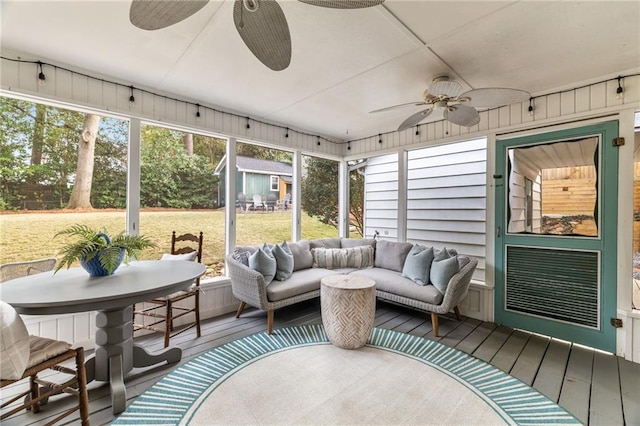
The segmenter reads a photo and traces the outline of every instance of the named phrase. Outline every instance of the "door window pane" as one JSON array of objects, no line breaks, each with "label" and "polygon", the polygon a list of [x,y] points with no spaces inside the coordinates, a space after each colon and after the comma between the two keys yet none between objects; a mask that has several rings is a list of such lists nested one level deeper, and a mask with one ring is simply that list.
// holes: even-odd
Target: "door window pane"
[{"label": "door window pane", "polygon": [[508,233],[528,233],[548,235],[598,236],[598,137],[551,143],[527,147],[509,149],[508,206]]}]

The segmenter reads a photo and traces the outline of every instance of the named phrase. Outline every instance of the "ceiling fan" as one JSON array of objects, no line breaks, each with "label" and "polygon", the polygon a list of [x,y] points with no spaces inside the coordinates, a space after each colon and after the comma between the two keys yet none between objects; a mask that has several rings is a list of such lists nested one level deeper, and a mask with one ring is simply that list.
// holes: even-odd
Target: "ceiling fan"
[{"label": "ceiling fan", "polygon": [[[287,22],[284,14],[281,8],[275,0],[235,0],[233,15],[235,26],[245,44],[258,60],[274,71],[280,71],[285,69],[289,66],[291,59],[291,39]],[[155,30],[167,27],[183,20],[196,13],[207,4],[209,0],[132,0],[130,11],[130,20],[132,24],[139,28],[147,30]],[[298,0],[304,3],[316,6],[338,9],[352,9],[372,7],[381,4],[385,0]]]},{"label": "ceiling fan", "polygon": [[398,108],[412,106],[427,106],[427,108],[411,115],[399,126],[398,132],[416,125],[425,119],[435,110],[442,110],[445,119],[457,125],[468,127],[476,125],[480,122],[480,116],[476,108],[492,108],[527,101],[531,94],[523,90],[506,88],[485,88],[475,89],[462,93],[463,88],[459,83],[450,80],[447,75],[434,78],[429,88],[423,92],[423,101],[400,104],[372,111],[370,113],[384,112]]}]

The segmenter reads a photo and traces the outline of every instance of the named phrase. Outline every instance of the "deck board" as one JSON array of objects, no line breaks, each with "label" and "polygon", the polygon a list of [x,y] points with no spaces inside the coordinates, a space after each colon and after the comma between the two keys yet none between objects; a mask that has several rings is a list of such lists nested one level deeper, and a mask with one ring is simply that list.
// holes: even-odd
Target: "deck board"
[{"label": "deck board", "polygon": [[591,390],[591,386],[594,354],[594,350],[581,347],[573,347],[570,354],[560,396],[558,403],[564,407],[584,424],[587,424],[589,419],[589,399]]},{"label": "deck board", "polygon": [[535,380],[534,379],[533,387],[553,401],[557,402],[559,398],[571,346],[569,343],[555,339],[551,339]]},{"label": "deck board", "polygon": [[629,361],[619,358],[618,361],[622,400],[623,406],[624,418],[626,425],[640,425],[640,364],[633,363]]},{"label": "deck board", "polygon": [[[384,302],[378,302],[375,322],[376,326],[437,340],[444,344],[485,359],[526,383],[532,385],[541,392],[562,404],[580,420],[588,424],[640,424],[640,366],[615,357],[602,354],[567,343],[469,318],[459,321],[452,315],[440,316],[440,338],[434,337],[429,314]],[[128,404],[170,371],[216,346],[266,330],[266,313],[249,307],[239,319],[232,313],[202,321],[202,338],[195,338],[195,331],[182,334],[171,340],[173,345],[183,348],[183,357],[179,363],[171,365],[160,365],[133,370],[126,379]],[[321,324],[320,304],[317,299],[278,310],[275,316],[275,328],[306,324]],[[108,384],[93,381],[88,385],[92,426],[108,424],[113,420]],[[60,396],[36,415],[24,413],[4,421],[3,426],[39,425],[70,404],[70,396]],[[162,334],[155,333],[136,337],[136,343],[143,345],[151,352],[163,349]],[[585,392],[589,376],[589,353],[593,356],[592,392]],[[585,418],[585,406],[590,410]],[[78,419],[73,414],[70,419]]]},{"label": "deck board", "polygon": [[532,386],[536,376],[550,340],[548,337],[537,335],[532,335],[509,373],[530,386]]},{"label": "deck board", "polygon": [[594,425],[623,425],[622,400],[620,390],[620,383],[617,358],[612,355],[597,352],[594,354],[593,371],[593,385],[591,393],[591,401],[589,417],[589,424]]},{"label": "deck board", "polygon": [[529,339],[530,335],[527,333],[517,330],[515,330],[508,338],[502,347],[498,351],[490,362],[496,367],[507,373],[511,370]]}]

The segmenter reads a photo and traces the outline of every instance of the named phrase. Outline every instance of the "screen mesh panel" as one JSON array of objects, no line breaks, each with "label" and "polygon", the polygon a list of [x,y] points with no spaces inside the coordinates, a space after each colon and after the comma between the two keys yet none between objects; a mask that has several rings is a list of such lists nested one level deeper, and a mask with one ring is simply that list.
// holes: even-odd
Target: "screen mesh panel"
[{"label": "screen mesh panel", "polygon": [[599,304],[598,277],[598,252],[575,251],[511,246],[506,246],[506,309],[594,328],[598,328],[598,308]]}]

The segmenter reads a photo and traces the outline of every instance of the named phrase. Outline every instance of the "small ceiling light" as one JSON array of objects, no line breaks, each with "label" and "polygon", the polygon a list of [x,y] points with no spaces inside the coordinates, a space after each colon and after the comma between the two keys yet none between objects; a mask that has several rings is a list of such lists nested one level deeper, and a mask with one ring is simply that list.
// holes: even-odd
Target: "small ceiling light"
[{"label": "small ceiling light", "polygon": [[198,104],[196,104],[197,109],[196,116],[197,117],[199,117],[197,118],[201,117],[200,109],[200,105]]},{"label": "small ceiling light", "polygon": [[528,109],[529,115],[532,116],[534,115],[533,98],[532,96],[529,100],[529,104]]},{"label": "small ceiling light", "polygon": [[617,76],[618,86],[616,90],[616,99],[620,100],[621,99],[622,99],[624,95],[623,94],[624,90],[622,86],[621,85],[621,81],[622,77],[620,75],[618,78]]},{"label": "small ceiling light", "polygon": [[321,145],[320,138],[318,135],[317,140],[317,145],[320,146]]},{"label": "small ceiling light", "polygon": [[250,129],[251,128],[249,120],[251,119],[248,117],[246,117],[247,122],[246,125],[246,129]]},{"label": "small ceiling light", "polygon": [[133,107],[135,102],[134,91],[134,87],[132,86],[130,86],[130,92],[129,103],[131,107]]},{"label": "small ceiling light", "polygon": [[419,136],[420,132],[419,131],[419,125],[416,125],[416,129],[415,134],[417,136]]},{"label": "small ceiling light", "polygon": [[285,138],[288,138],[289,136],[289,129],[287,126],[285,133]]},{"label": "small ceiling light", "polygon": [[382,136],[379,132],[379,139],[378,143],[381,144],[383,143],[382,138]]},{"label": "small ceiling light", "polygon": [[348,144],[347,149],[350,150],[351,150],[350,142],[348,142],[347,146]]},{"label": "small ceiling light", "polygon": [[41,87],[45,86],[46,82],[46,77],[43,71],[43,63],[39,61],[38,63],[37,63],[39,67],[38,82],[39,86]]}]

